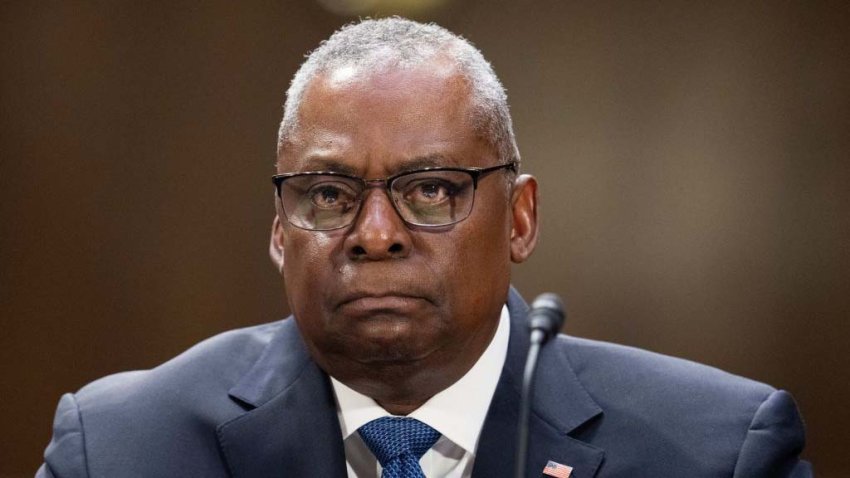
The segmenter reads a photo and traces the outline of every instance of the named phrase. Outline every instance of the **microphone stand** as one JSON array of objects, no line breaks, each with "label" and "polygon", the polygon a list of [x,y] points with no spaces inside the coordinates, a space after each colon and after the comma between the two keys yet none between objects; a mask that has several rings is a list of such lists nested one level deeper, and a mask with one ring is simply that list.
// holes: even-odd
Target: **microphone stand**
[{"label": "microphone stand", "polygon": [[524,370],[518,424],[518,438],[515,474],[515,478],[523,478],[526,468],[530,413],[534,378],[540,351],[542,347],[550,337],[557,335],[563,325],[565,316],[563,303],[557,295],[546,292],[535,299],[528,314],[531,331],[529,349]]},{"label": "microphone stand", "polygon": [[544,334],[538,330],[533,330],[523,375],[523,382],[521,392],[521,398],[519,416],[518,445],[517,452],[515,474],[515,478],[523,478],[525,472],[528,440],[528,427],[531,404],[531,398],[535,373],[540,349],[543,344]]}]

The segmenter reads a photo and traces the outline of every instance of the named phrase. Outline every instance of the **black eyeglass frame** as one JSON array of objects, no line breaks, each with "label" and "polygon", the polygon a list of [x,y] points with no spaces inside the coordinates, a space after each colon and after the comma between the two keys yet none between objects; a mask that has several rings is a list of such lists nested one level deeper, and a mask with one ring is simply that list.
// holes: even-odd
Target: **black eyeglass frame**
[{"label": "black eyeglass frame", "polygon": [[[314,229],[302,227],[290,221],[283,206],[283,200],[281,196],[281,187],[284,181],[293,177],[326,175],[347,178],[362,183],[363,187],[358,199],[357,212],[351,217],[356,218],[359,214],[363,204],[362,195],[372,185],[378,186],[382,184],[395,211],[405,224],[416,227],[433,228],[444,227],[459,223],[469,217],[474,207],[475,201],[475,193],[480,179],[487,175],[503,169],[507,169],[514,173],[518,172],[518,161],[514,160],[506,163],[490,167],[430,167],[414,170],[404,171],[385,178],[368,179],[334,171],[319,171],[297,172],[277,174],[271,178],[276,190],[276,195],[281,204],[281,208],[289,223],[298,228],[311,231],[328,231],[349,227],[356,219],[351,222],[336,227],[324,229]],[[450,171],[467,173],[471,176],[473,185],[473,198],[467,215],[460,219],[446,224],[421,224],[412,222],[405,219],[398,206],[390,193],[392,185],[395,181],[404,176],[426,172],[438,172],[441,171]]]}]

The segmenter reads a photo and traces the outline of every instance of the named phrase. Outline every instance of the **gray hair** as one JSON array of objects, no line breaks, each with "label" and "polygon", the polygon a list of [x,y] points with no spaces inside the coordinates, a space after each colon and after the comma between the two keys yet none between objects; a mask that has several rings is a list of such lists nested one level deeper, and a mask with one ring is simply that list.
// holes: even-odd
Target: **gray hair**
[{"label": "gray hair", "polygon": [[424,24],[397,17],[380,19],[368,19],[344,26],[312,52],[296,73],[286,94],[283,117],[278,133],[278,152],[288,142],[298,125],[299,112],[305,91],[312,80],[324,73],[345,67],[361,68],[369,72],[385,66],[406,67],[420,65],[440,54],[447,54],[469,85],[474,126],[478,134],[488,142],[503,163],[520,159],[512,126],[505,89],[495,74],[490,64],[470,42],[433,23]]}]

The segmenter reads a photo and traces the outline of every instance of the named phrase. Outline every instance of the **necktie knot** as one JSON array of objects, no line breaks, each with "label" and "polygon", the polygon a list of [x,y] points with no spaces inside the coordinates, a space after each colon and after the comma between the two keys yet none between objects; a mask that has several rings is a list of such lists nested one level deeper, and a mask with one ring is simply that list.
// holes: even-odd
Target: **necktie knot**
[{"label": "necktie knot", "polygon": [[424,476],[418,462],[427,450],[431,448],[440,437],[440,433],[424,423],[412,418],[404,417],[384,417],[372,421],[360,427],[358,431],[366,444],[379,461],[384,470],[383,476],[413,477]]}]

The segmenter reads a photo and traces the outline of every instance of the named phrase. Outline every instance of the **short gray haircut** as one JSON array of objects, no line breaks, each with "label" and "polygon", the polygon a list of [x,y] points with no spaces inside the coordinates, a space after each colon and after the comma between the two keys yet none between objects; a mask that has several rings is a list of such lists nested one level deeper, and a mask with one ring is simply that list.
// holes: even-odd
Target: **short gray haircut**
[{"label": "short gray haircut", "polygon": [[375,71],[388,66],[403,68],[420,65],[441,54],[448,56],[454,63],[469,86],[473,120],[477,134],[487,141],[502,162],[519,161],[520,157],[515,138],[505,90],[489,63],[469,41],[433,23],[424,24],[397,17],[380,19],[368,19],[344,26],[312,52],[296,73],[286,94],[283,118],[280,125],[277,145],[279,154],[298,127],[299,110],[306,90],[314,78],[342,67],[353,67],[366,71]]}]

